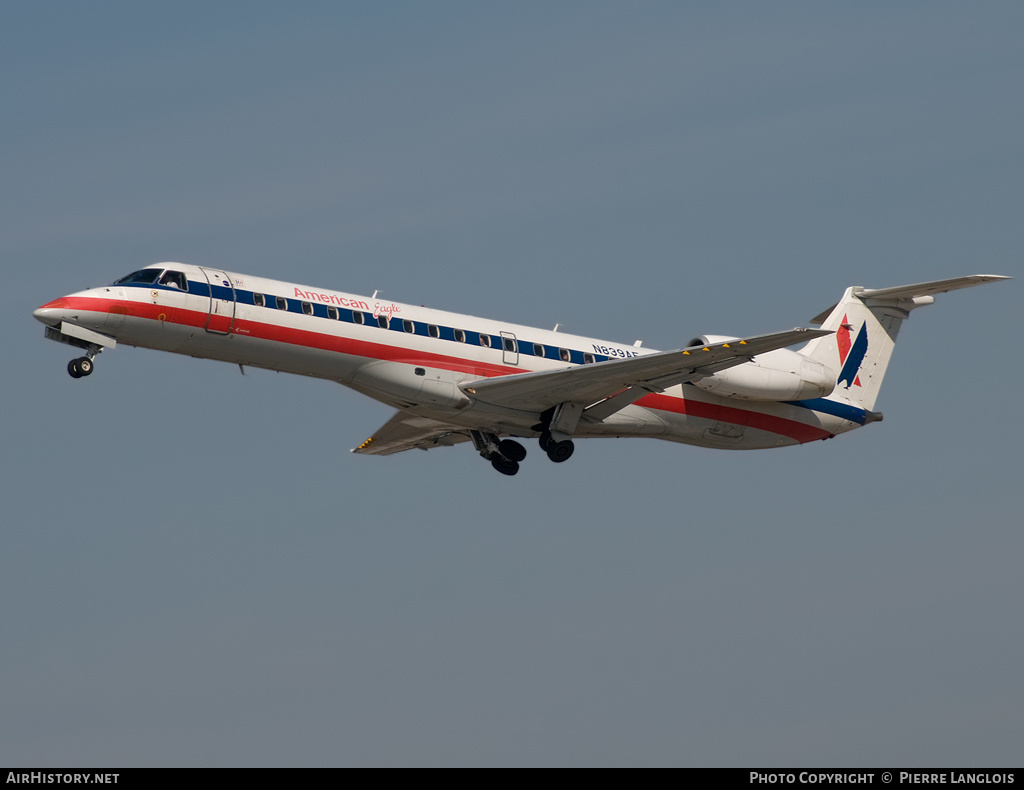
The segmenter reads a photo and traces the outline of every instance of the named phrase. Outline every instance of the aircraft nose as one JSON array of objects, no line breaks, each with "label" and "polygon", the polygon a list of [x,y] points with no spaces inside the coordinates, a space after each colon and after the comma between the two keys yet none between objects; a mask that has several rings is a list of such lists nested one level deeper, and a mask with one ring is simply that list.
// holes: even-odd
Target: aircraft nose
[{"label": "aircraft nose", "polygon": [[34,317],[41,322],[47,325],[53,325],[57,319],[55,319],[54,313],[56,312],[53,308],[41,307],[32,312]]},{"label": "aircraft nose", "polygon": [[63,319],[64,308],[63,299],[58,299],[40,307],[33,312],[33,316],[41,322],[49,326],[55,326],[60,323]]}]

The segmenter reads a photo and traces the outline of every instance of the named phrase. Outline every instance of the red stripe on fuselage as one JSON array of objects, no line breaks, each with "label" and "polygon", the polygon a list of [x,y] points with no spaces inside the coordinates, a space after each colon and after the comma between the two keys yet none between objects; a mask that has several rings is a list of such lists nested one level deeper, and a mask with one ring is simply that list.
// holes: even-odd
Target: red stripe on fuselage
[{"label": "red stripe on fuselage", "polygon": [[649,394],[638,400],[636,404],[646,408],[670,412],[749,427],[789,437],[801,443],[829,438],[833,434],[818,427],[776,416],[754,411],[700,401],[657,394]]},{"label": "red stripe on fuselage", "polygon": [[[289,327],[236,318],[232,328],[232,333],[244,338],[253,338],[378,360],[394,361],[409,364],[419,364],[481,376],[494,376],[525,372],[522,368],[464,359],[457,357]],[[135,301],[84,297],[65,297],[45,306],[65,309],[109,313],[114,306],[127,310],[130,317],[158,320],[161,314],[167,323],[204,329],[209,315],[205,312]]]},{"label": "red stripe on fuselage", "polygon": [[[242,337],[249,337],[373,359],[424,365],[481,376],[496,376],[527,372],[528,370],[367,341],[236,318],[232,331]],[[641,407],[745,426],[785,436],[801,443],[829,438],[833,434],[819,427],[760,412],[661,394],[649,394],[635,402]],[[106,313],[114,306],[127,310],[127,316],[156,320],[162,314],[168,323],[200,328],[205,328],[209,313],[137,301],[82,297],[62,297],[43,307]]]}]

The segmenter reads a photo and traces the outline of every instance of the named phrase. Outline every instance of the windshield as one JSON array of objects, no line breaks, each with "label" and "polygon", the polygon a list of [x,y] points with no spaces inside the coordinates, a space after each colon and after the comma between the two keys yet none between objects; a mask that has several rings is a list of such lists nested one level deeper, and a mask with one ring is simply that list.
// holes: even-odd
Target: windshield
[{"label": "windshield", "polygon": [[156,282],[163,269],[144,269],[128,275],[116,281],[113,285],[130,284],[136,283],[145,284],[151,284]]},{"label": "windshield", "polygon": [[159,284],[172,288],[184,291],[188,291],[188,284],[186,276],[183,273],[172,270],[167,270],[159,280]]}]

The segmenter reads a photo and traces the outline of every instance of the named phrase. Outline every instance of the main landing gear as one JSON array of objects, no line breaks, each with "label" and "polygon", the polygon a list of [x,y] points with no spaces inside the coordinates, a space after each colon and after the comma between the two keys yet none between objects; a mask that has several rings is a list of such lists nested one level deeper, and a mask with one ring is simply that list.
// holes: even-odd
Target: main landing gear
[{"label": "main landing gear", "polygon": [[68,372],[73,378],[79,378],[87,376],[93,372],[94,366],[93,359],[87,355],[70,361],[67,366]]},{"label": "main landing gear", "polygon": [[499,440],[496,435],[477,431],[471,431],[471,436],[475,447],[483,458],[490,461],[493,468],[500,473],[510,476],[517,474],[519,470],[519,464],[526,456],[527,452],[525,447],[518,442],[511,439]]},{"label": "main landing gear", "polygon": [[539,438],[539,443],[541,448],[552,462],[561,463],[569,459],[572,455],[574,451],[574,444],[571,439],[560,441],[555,440],[549,431],[545,430],[541,434]]},{"label": "main landing gear", "polygon": [[[494,469],[504,475],[512,476],[518,473],[520,463],[526,456],[527,452],[525,447],[517,441],[510,439],[499,440],[495,434],[471,431],[471,435],[476,449],[485,460],[489,460]],[[575,444],[570,440],[556,441],[547,430],[540,435],[540,444],[550,460],[556,463],[565,462],[573,453]]]}]

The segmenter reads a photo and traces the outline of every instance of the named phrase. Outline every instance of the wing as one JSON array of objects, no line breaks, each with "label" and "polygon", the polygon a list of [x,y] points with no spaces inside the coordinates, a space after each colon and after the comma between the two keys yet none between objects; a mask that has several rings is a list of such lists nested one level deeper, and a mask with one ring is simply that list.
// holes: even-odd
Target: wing
[{"label": "wing", "polygon": [[613,360],[555,370],[510,375],[465,382],[459,386],[470,397],[492,404],[525,411],[542,412],[559,404],[569,402],[591,407],[585,414],[591,419],[602,419],[641,397],[647,392],[659,392],[676,385],[746,362],[755,355],[809,340],[833,332],[813,329],[795,329],[788,331],[620,360]]},{"label": "wing", "polygon": [[464,441],[470,441],[470,437],[465,428],[399,411],[372,436],[351,452],[362,454],[379,455],[388,455],[415,448],[426,450],[440,446],[451,446]]}]

